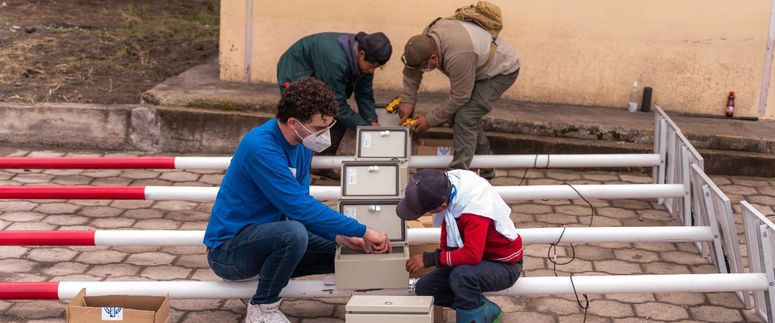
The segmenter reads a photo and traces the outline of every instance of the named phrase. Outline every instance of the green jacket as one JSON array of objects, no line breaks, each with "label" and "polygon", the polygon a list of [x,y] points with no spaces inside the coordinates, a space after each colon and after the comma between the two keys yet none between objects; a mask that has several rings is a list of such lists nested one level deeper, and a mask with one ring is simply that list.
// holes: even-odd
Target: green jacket
[{"label": "green jacket", "polygon": [[[295,43],[281,56],[277,68],[277,74],[278,84],[282,91],[286,82],[293,82],[304,77],[311,76],[324,82],[334,91],[339,105],[337,121],[350,128],[369,124],[377,119],[372,86],[373,75],[361,73],[357,67],[357,43],[355,43],[353,34],[337,33],[330,32],[310,35],[299,40]],[[354,92],[359,112],[355,112],[346,101]],[[350,48],[349,52],[344,50],[344,48]]]}]

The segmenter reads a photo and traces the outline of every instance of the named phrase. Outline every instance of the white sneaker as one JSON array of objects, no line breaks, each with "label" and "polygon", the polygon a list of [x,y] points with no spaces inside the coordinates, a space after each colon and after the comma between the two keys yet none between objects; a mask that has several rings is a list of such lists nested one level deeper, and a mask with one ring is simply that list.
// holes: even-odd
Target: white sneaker
[{"label": "white sneaker", "polygon": [[280,306],[282,299],[272,304],[252,304],[248,303],[246,317],[244,323],[290,323],[286,316],[280,311]]}]

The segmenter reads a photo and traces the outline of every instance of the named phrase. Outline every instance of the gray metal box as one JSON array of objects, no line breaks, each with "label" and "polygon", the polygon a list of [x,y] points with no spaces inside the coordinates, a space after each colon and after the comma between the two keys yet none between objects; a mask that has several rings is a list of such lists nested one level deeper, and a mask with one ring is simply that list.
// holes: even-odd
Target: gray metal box
[{"label": "gray metal box", "polygon": [[402,196],[401,192],[405,189],[402,186],[405,180],[405,172],[400,163],[395,161],[348,161],[342,163],[342,179],[341,194],[342,198],[363,197],[372,199],[387,198],[397,198]]},{"label": "gray metal box", "polygon": [[366,289],[371,288],[394,289],[407,289],[409,282],[409,274],[405,269],[405,263],[409,257],[409,249],[405,241],[406,230],[404,221],[396,216],[396,207],[399,200],[340,200],[340,212],[344,214],[355,218],[360,222],[377,230],[387,233],[394,252],[386,254],[365,254],[360,251],[354,251],[342,246],[338,246],[335,257],[335,276],[337,289]]},{"label": "gray metal box", "polygon": [[358,127],[357,132],[356,159],[360,160],[367,159],[395,159],[406,160],[410,158],[411,140],[409,128],[405,127],[370,127]]},{"label": "gray metal box", "polygon": [[410,323],[429,323],[433,322],[433,297],[429,296],[394,296],[372,295],[356,295],[351,297],[346,306],[345,322],[350,323],[391,323],[395,322]]}]

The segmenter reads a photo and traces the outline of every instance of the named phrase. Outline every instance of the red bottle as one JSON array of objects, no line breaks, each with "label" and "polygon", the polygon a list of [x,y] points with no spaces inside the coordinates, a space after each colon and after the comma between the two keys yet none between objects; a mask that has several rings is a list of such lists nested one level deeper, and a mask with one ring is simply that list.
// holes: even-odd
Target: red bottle
[{"label": "red bottle", "polygon": [[735,96],[734,91],[731,91],[728,96],[727,104],[725,110],[725,115],[730,118],[733,117],[734,113],[734,102]]}]

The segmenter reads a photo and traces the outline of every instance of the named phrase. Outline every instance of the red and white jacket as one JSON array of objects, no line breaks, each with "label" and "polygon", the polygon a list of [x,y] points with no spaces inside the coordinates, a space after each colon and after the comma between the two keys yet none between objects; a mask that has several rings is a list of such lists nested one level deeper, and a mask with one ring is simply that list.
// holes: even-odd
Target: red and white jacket
[{"label": "red and white jacket", "polygon": [[463,240],[463,248],[447,248],[446,227],[445,223],[441,225],[440,249],[433,252],[427,252],[422,256],[426,267],[434,266],[445,267],[469,264],[474,265],[484,260],[496,261],[506,263],[515,263],[522,260],[523,250],[521,235],[511,241],[496,230],[494,221],[489,218],[469,213],[465,213],[456,219],[457,225]]}]

